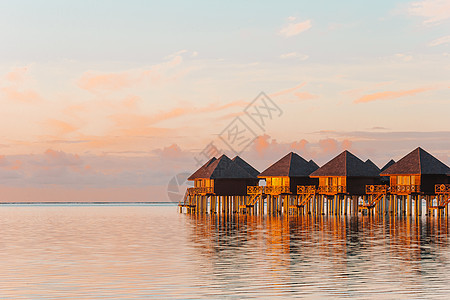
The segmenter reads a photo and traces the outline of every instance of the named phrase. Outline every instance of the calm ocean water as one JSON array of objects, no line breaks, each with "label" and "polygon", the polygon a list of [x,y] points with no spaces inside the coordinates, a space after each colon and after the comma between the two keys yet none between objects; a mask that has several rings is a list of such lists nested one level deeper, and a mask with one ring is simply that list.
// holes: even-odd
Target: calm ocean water
[{"label": "calm ocean water", "polygon": [[283,298],[294,297],[317,298],[366,298],[389,299],[433,298],[442,299],[450,297],[450,264],[449,223],[447,219],[427,218],[416,219],[360,217],[356,219],[337,217],[298,217],[282,218],[242,216],[234,219],[206,216],[194,216],[178,213],[174,205],[2,205],[0,209],[0,298],[13,299],[104,299],[237,298]]}]

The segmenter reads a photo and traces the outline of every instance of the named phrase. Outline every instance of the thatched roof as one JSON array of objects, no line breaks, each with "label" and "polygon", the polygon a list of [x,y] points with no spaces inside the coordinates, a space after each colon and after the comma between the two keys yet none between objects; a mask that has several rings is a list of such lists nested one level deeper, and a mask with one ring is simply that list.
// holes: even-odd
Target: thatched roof
[{"label": "thatched roof", "polygon": [[441,175],[450,174],[450,168],[439,160],[421,148],[419,147],[414,150],[405,156],[396,163],[392,165],[383,171],[380,175],[393,175],[426,174]]},{"label": "thatched roof", "polygon": [[222,155],[219,159],[213,158],[191,175],[187,180],[204,179],[239,179],[256,178],[250,174],[243,168],[238,164],[230,159],[226,155]]},{"label": "thatched roof", "polygon": [[311,173],[319,168],[315,162],[311,160],[309,162],[304,159],[296,153],[291,152],[285,156],[278,161],[273,164],[261,173],[258,177],[276,177],[280,176],[295,177],[308,177]]},{"label": "thatched roof", "polygon": [[260,172],[244,160],[238,156],[237,156],[232,159],[232,161],[233,161],[239,165],[239,166],[245,170],[256,179]]},{"label": "thatched roof", "polygon": [[382,172],[392,165],[396,163],[395,162],[392,158],[388,163],[381,168],[381,172]]},{"label": "thatched roof", "polygon": [[364,162],[350,152],[346,150],[337,156],[320,168],[314,172],[310,175],[311,177],[332,176],[360,177],[374,177],[378,176],[380,171],[369,159],[369,163]]},{"label": "thatched roof", "polygon": [[376,169],[379,174],[381,170],[379,168],[376,164],[369,159],[367,159],[365,163],[369,168],[371,168]]},{"label": "thatched roof", "polygon": [[213,157],[203,165],[192,174],[188,179],[189,180],[193,180],[199,178],[206,178],[207,169],[217,158],[215,157]]}]

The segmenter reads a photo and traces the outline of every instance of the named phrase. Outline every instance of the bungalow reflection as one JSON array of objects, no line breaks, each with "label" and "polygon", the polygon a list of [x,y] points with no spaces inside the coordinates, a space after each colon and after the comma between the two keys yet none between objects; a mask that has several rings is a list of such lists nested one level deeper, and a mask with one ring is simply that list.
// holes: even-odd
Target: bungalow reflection
[{"label": "bungalow reflection", "polygon": [[412,272],[420,272],[422,260],[438,260],[442,252],[447,252],[449,245],[449,231],[448,220],[436,217],[422,218],[367,216],[352,217],[338,216],[321,216],[309,215],[285,217],[241,215],[227,216],[186,214],[186,220],[189,225],[188,238],[199,250],[198,254],[208,261],[208,265],[219,274],[224,265],[236,264],[233,269],[239,274],[244,271],[262,280],[267,277],[260,272],[269,272],[273,284],[286,284],[286,280],[300,284],[307,284],[306,280],[322,269],[331,270],[336,273],[337,278],[352,280],[352,270],[364,263],[369,269],[385,266],[401,274]]}]

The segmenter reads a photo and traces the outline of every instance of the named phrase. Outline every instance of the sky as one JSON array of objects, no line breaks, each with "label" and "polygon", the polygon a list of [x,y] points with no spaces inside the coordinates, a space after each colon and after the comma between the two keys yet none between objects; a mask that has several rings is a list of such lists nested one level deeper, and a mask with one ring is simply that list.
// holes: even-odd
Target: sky
[{"label": "sky", "polygon": [[[322,165],[346,149],[364,160],[371,158],[380,168],[393,157],[395,161],[420,146],[450,166],[450,0],[398,1],[39,1],[0,1],[0,190],[3,202],[28,201],[174,201],[168,192],[181,193],[185,185],[182,174],[193,173],[209,156],[204,154],[210,145],[231,157],[238,154],[261,171],[292,150]],[[239,145],[230,133],[237,128],[247,129],[247,135]]]}]

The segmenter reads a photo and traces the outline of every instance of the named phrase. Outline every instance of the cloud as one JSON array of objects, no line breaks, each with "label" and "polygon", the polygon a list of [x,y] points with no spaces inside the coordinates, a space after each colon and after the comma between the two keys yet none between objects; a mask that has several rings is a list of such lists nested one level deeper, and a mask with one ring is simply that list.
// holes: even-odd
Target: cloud
[{"label": "cloud", "polygon": [[389,128],[384,127],[380,126],[375,126],[369,129],[374,130],[388,130]]},{"label": "cloud", "polygon": [[17,159],[12,161],[11,161],[4,156],[5,155],[0,155],[0,168],[7,170],[16,171],[20,169],[21,169],[22,163],[22,161]]},{"label": "cloud", "polygon": [[318,154],[325,155],[332,154],[336,154],[344,150],[351,150],[352,146],[352,142],[350,140],[346,139],[345,139],[340,142],[335,139],[331,138],[326,138],[328,139],[323,139],[319,140],[318,144],[320,150]]},{"label": "cloud", "polygon": [[[26,85],[30,80],[28,75],[29,67],[15,67],[2,78],[4,78],[3,82],[0,80],[0,96],[2,95],[10,101],[24,103],[34,103],[42,101],[41,95],[33,89],[26,87]],[[1,83],[6,83],[2,88]]]},{"label": "cloud", "polygon": [[265,150],[269,147],[270,144],[268,140],[270,137],[270,136],[266,134],[262,136],[258,136],[255,140],[253,144],[255,149],[257,153],[261,156],[263,155]]},{"label": "cloud", "polygon": [[439,45],[446,44],[450,43],[450,35],[448,35],[439,38],[432,41],[427,45],[430,47],[434,47]]},{"label": "cloud", "polygon": [[277,92],[273,93],[268,96],[272,97],[276,97],[285,95],[290,94],[296,90],[301,88],[305,86],[308,83],[304,82],[299,84],[298,85],[291,88],[287,89]]},{"label": "cloud", "polygon": [[289,53],[281,54],[280,57],[282,59],[297,59],[303,61],[308,59],[309,57],[308,55],[295,52],[291,52]]},{"label": "cloud", "polygon": [[379,92],[371,94],[365,95],[355,100],[354,103],[365,103],[379,100],[383,100],[394,99],[406,96],[410,96],[427,91],[432,90],[432,88],[420,88],[416,89],[400,91],[389,91]]},{"label": "cloud", "polygon": [[161,149],[154,150],[154,153],[158,154],[163,159],[175,160],[184,159],[188,159],[191,157],[191,153],[182,150],[179,145],[175,144],[171,144],[170,146],[167,146]]},{"label": "cloud", "polygon": [[35,91],[30,89],[20,90],[19,88],[12,86],[8,87],[4,87],[0,89],[0,90],[7,99],[11,101],[26,103],[33,103],[40,102],[42,99],[40,95]]},{"label": "cloud", "polygon": [[72,154],[61,151],[59,151],[51,149],[47,149],[44,154],[42,160],[36,161],[37,164],[47,166],[69,166],[80,165],[83,163],[79,156],[76,154]]},{"label": "cloud", "polygon": [[180,147],[176,144],[173,144],[167,147],[164,147],[161,153],[163,157],[170,158],[178,158],[182,156],[182,151]]},{"label": "cloud", "polygon": [[285,37],[291,37],[299,34],[310,29],[312,27],[311,22],[311,20],[308,20],[301,22],[294,23],[293,21],[296,19],[289,18],[289,24],[288,24],[279,31],[280,35],[284,36]]},{"label": "cloud", "polygon": [[423,0],[425,1],[414,2],[409,5],[408,10],[409,15],[418,16],[425,18],[423,22],[424,25],[433,25],[438,24],[450,18],[450,2],[447,0]]},{"label": "cloud", "polygon": [[426,150],[437,157],[444,157],[443,162],[449,164],[448,155],[448,150],[450,146],[450,131],[425,131],[421,132],[413,131],[402,131],[404,132],[381,130],[373,130],[371,131],[355,131],[351,132],[345,131],[330,131],[326,134],[342,141],[340,146],[347,148],[345,140],[351,141],[351,150],[355,154],[359,153],[372,160],[380,166],[382,166],[392,158],[397,160],[419,146]]},{"label": "cloud", "polygon": [[308,92],[297,92],[293,94],[296,96],[297,100],[303,101],[304,100],[309,100],[318,98],[318,96],[310,93]]},{"label": "cloud", "polygon": [[133,95],[129,95],[131,96],[128,96],[124,99],[121,102],[124,107],[128,109],[136,109],[137,107],[138,102],[139,102],[142,100],[141,97]]},{"label": "cloud", "polygon": [[23,82],[26,76],[26,74],[28,71],[28,67],[15,67],[9,72],[5,75],[5,79],[10,82],[14,83],[18,83]]},{"label": "cloud", "polygon": [[[10,187],[28,188],[28,187],[56,189],[61,188],[73,188],[82,189],[93,187],[101,189],[133,187],[137,188],[158,185],[163,189],[167,189],[167,185],[171,177],[178,173],[188,170],[193,170],[195,161],[189,151],[185,151],[175,144],[160,149],[150,150],[145,155],[135,156],[127,156],[120,153],[112,155],[80,155],[59,150],[49,149],[42,153],[10,156],[0,156],[0,184],[6,185]],[[135,199],[135,201],[149,201],[149,199]],[[18,201],[13,198],[8,201]],[[158,201],[164,201],[164,197]]]},{"label": "cloud", "polygon": [[295,151],[299,152],[303,152],[307,150],[310,143],[307,140],[303,139],[299,141],[295,141],[290,144],[290,148],[294,150]]},{"label": "cloud", "polygon": [[183,50],[176,54],[167,56],[170,60],[142,69],[129,70],[118,72],[108,72],[88,71],[82,74],[78,81],[78,87],[91,92],[110,91],[119,91],[127,88],[131,88],[143,83],[159,84],[174,80],[187,73],[186,71],[180,73],[172,74],[169,72],[181,64],[183,60],[182,56],[180,54],[184,53]]},{"label": "cloud", "polygon": [[350,139],[344,138],[346,139],[339,140],[332,138],[321,139],[316,142],[311,142],[305,139],[302,139],[298,141],[288,142],[277,142],[277,140],[271,138],[271,136],[265,134],[256,138],[252,146],[247,154],[249,156],[253,155],[255,159],[264,159],[266,162],[266,167],[283,156],[292,151],[297,153],[307,160],[312,159],[317,160],[316,162],[324,163],[336,155],[344,150],[353,150],[353,143]]},{"label": "cloud", "polygon": [[412,60],[413,58],[413,56],[408,54],[398,53],[399,54],[395,54],[395,58],[396,57],[403,61],[408,62]]},{"label": "cloud", "polygon": [[134,78],[126,72],[118,73],[110,73],[100,74],[96,72],[85,72],[79,80],[78,85],[81,88],[90,91],[101,90],[105,90],[116,91],[131,86],[138,81],[138,78]]},{"label": "cloud", "polygon": [[59,120],[55,119],[49,119],[44,122],[44,123],[50,130],[54,131],[58,134],[67,134],[75,131],[79,128],[75,126],[64,121]]},{"label": "cloud", "polygon": [[212,103],[202,107],[197,107],[193,105],[185,104],[181,106],[173,108],[169,110],[159,112],[153,115],[145,115],[133,113],[124,113],[111,115],[110,117],[118,127],[131,128],[144,128],[148,126],[156,124],[160,122],[189,115],[203,113],[217,112],[236,107],[245,107],[248,103],[244,101],[238,100],[226,104]]}]

